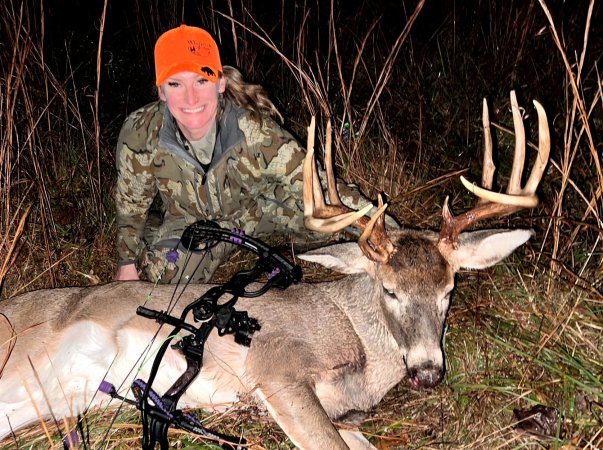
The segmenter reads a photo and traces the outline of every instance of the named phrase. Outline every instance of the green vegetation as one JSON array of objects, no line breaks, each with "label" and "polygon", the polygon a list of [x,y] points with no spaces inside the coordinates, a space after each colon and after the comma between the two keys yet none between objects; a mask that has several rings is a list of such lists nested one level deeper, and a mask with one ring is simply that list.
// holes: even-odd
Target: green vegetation
[{"label": "green vegetation", "polygon": [[[113,146],[125,115],[155,98],[152,49],[159,32],[183,22],[212,29],[221,43],[224,63],[238,66],[247,77],[266,86],[285,117],[287,126],[303,140],[311,114],[333,119],[339,176],[358,184],[371,199],[383,190],[392,200],[390,211],[405,225],[438,229],[444,196],[449,195],[456,212],[469,208],[474,201],[457,180],[460,173],[478,181],[481,168],[481,103],[484,96],[491,106],[491,119],[499,125],[495,144],[498,151],[498,184],[505,187],[513,144],[509,91],[515,89],[525,110],[527,139],[537,139],[537,125],[531,101],[537,98],[546,108],[553,137],[551,162],[542,182],[539,208],[482,225],[496,227],[532,227],[537,235],[505,263],[489,271],[461,273],[449,316],[446,344],[448,372],[444,384],[429,392],[415,392],[401,382],[369,416],[362,427],[379,449],[596,449],[603,448],[603,273],[601,240],[603,109],[601,70],[603,7],[596,0],[556,1],[549,0],[385,1],[306,1],[282,0],[206,2],[159,1],[116,2],[5,0],[0,5],[0,267],[1,299],[37,288],[110,282],[115,269],[112,191],[114,176]],[[233,434],[243,433],[255,449],[293,448],[279,429],[251,406],[242,413],[209,418],[210,424]],[[106,439],[107,412],[90,421],[91,448],[139,448],[137,415],[131,411],[120,414]],[[563,419],[557,438],[542,441],[514,430],[513,408],[529,408],[537,403],[557,407]],[[48,438],[38,427],[18,434],[21,448],[61,448],[60,438]],[[180,449],[206,449],[198,438],[178,431],[172,436]]]}]

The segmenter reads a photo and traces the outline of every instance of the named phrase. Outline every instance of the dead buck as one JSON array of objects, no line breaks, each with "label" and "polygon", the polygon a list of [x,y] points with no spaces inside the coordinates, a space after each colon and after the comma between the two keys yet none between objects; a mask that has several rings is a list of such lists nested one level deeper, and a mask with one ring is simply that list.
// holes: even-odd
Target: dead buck
[{"label": "dead buck", "polygon": [[[532,230],[497,230],[463,231],[482,218],[505,215],[537,204],[536,190],[548,160],[550,141],[547,119],[542,106],[534,101],[539,121],[539,153],[525,188],[519,186],[524,163],[525,141],[522,120],[514,94],[510,94],[516,133],[516,150],[507,194],[491,192],[494,172],[488,114],[484,103],[485,156],[482,189],[464,180],[465,186],[481,199],[473,210],[454,217],[445,202],[443,210],[443,225],[440,232],[401,229],[385,232],[383,205],[370,221],[363,211],[353,212],[340,203],[334,186],[330,160],[330,132],[326,132],[330,205],[325,204],[316,172],[313,149],[314,120],[308,132],[308,152],[304,169],[305,224],[310,229],[332,232],[351,225],[363,230],[358,246],[354,243],[338,244],[304,254],[299,257],[350,275],[337,281],[314,284],[297,284],[283,293],[269,293],[257,299],[240,299],[238,307],[259,320],[262,329],[254,335],[250,348],[237,345],[231,336],[212,335],[206,345],[202,373],[189,388],[179,404],[210,409],[227,408],[243,397],[254,398],[264,406],[296,446],[302,449],[375,449],[360,433],[336,428],[331,421],[351,411],[368,411],[393,387],[406,376],[413,388],[434,387],[444,376],[443,332],[455,274],[461,268],[480,269],[495,265],[530,238]],[[6,355],[0,383],[0,437],[42,418],[73,416],[90,407],[109,402],[109,397],[96,392],[103,378],[117,386],[130,377],[132,368],[157,330],[157,324],[134,313],[151,290],[149,283],[119,282],[97,287],[55,289],[32,292],[0,303],[0,311],[11,326],[3,325],[0,340]],[[186,364],[177,350],[169,350],[153,387],[164,392],[182,372]],[[154,289],[148,307],[165,311],[175,287],[163,285]],[[197,298],[210,286],[188,286],[179,304],[183,305]],[[142,364],[140,378],[148,376],[148,365]],[[126,395],[128,381],[122,391]]]}]

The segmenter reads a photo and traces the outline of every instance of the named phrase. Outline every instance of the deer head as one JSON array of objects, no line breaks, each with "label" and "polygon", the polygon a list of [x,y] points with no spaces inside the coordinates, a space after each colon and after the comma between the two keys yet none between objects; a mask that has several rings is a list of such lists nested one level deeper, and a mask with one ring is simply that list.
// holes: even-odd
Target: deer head
[{"label": "deer head", "polygon": [[482,188],[460,178],[466,188],[481,199],[474,208],[456,217],[452,215],[446,199],[443,209],[443,224],[440,232],[401,229],[386,231],[384,221],[385,205],[379,200],[379,209],[370,219],[364,215],[371,209],[370,205],[356,212],[342,204],[337,193],[332,166],[330,128],[328,123],[325,150],[325,163],[327,175],[327,187],[331,204],[325,202],[314,159],[314,118],[308,130],[308,151],[304,167],[304,192],[305,224],[308,229],[325,232],[334,232],[349,226],[356,227],[362,231],[357,250],[343,246],[318,250],[302,257],[346,273],[365,273],[382,286],[381,303],[388,326],[399,346],[412,387],[430,387],[440,383],[444,373],[444,357],[442,341],[451,292],[454,286],[454,275],[461,268],[480,269],[490,267],[503,259],[533,235],[532,230],[482,230],[470,232],[464,231],[479,220],[490,217],[507,215],[523,208],[531,208],[537,205],[538,199],[535,192],[542,176],[549,157],[550,139],[546,115],[541,105],[534,101],[539,119],[539,150],[534,167],[524,188],[520,186],[525,156],[525,134],[515,95],[512,91],[511,99],[516,135],[516,146],[512,173],[506,195],[492,192],[492,181],[495,168],[492,161],[492,144],[487,107],[484,101],[483,117],[485,148]]}]

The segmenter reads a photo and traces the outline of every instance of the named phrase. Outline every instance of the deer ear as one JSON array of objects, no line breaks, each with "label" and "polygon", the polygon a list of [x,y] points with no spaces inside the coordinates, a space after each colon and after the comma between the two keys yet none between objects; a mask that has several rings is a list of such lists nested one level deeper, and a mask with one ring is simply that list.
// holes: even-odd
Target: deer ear
[{"label": "deer ear", "polygon": [[518,247],[525,243],[528,239],[534,235],[534,230],[480,230],[478,231],[461,233],[458,239],[458,246],[453,252],[452,257],[454,261],[454,266],[459,268],[476,269],[481,269],[489,267],[499,262],[508,256]]},{"label": "deer ear", "polygon": [[317,263],[341,273],[350,274],[367,272],[368,273],[373,273],[375,263],[366,258],[359,247],[357,243],[342,243],[316,249],[297,256],[304,260]]}]

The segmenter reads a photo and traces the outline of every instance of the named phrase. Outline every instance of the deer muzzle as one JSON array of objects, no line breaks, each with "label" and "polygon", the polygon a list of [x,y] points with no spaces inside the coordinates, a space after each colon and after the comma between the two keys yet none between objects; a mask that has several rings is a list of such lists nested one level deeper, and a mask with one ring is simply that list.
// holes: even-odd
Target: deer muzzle
[{"label": "deer muzzle", "polygon": [[442,365],[437,365],[431,362],[426,362],[418,366],[409,368],[408,371],[409,380],[411,385],[414,389],[433,388],[439,384],[443,378],[444,373],[444,369]]}]

